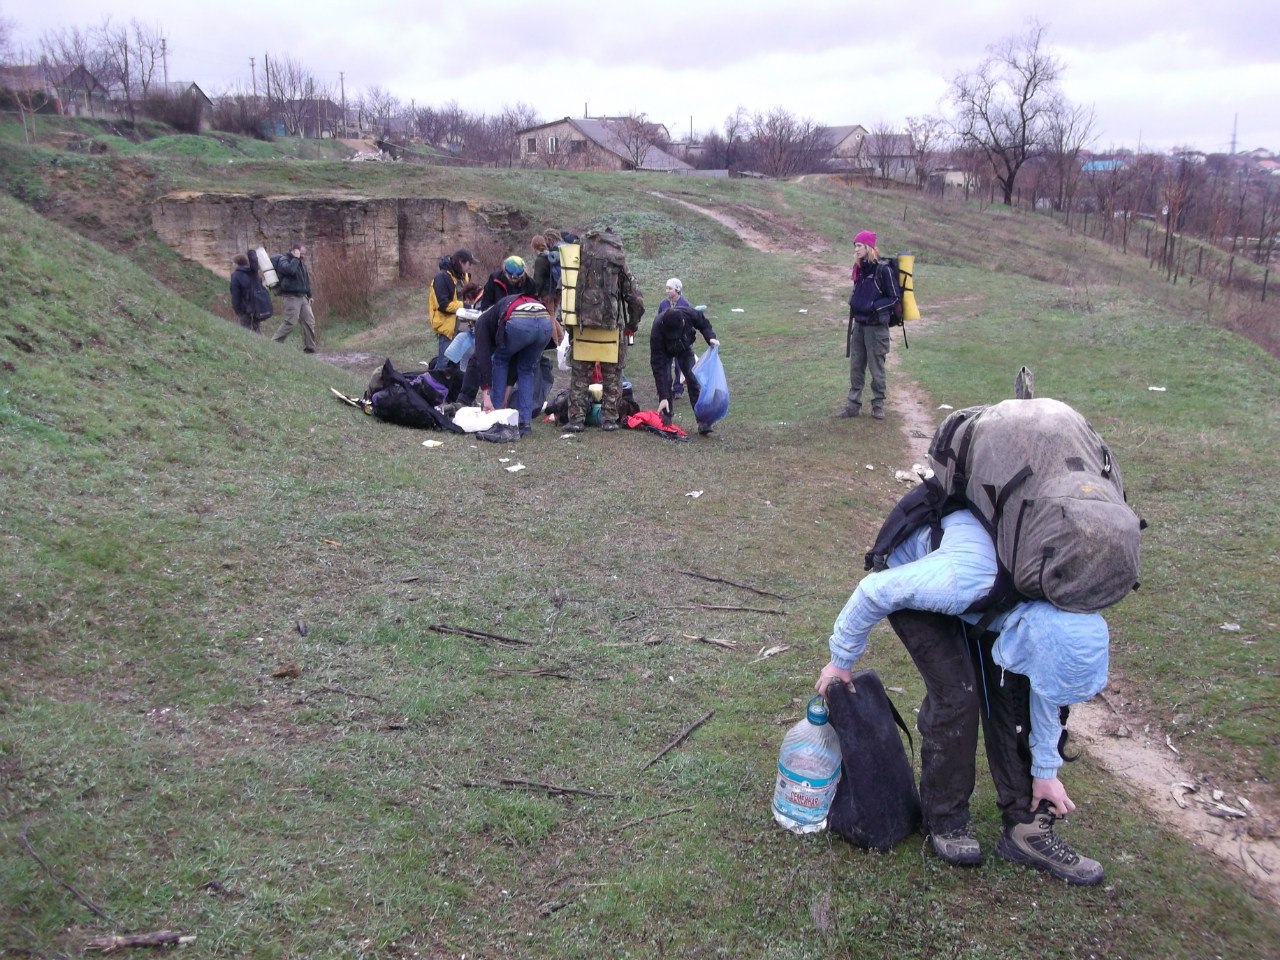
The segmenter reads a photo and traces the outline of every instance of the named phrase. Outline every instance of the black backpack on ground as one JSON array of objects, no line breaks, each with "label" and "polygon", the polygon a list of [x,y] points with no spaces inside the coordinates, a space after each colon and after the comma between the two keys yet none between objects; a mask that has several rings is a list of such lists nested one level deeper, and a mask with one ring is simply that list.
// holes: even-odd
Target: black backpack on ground
[{"label": "black backpack on ground", "polygon": [[388,358],[381,369],[375,373],[366,396],[371,402],[373,414],[377,419],[403,426],[420,429],[434,429],[457,433],[466,433],[436,407],[446,398],[431,384],[427,373],[408,378],[396,370]]},{"label": "black backpack on ground", "polygon": [[829,721],[839,736],[842,756],[842,774],[828,816],[828,828],[854,845],[883,852],[918,829],[923,817],[914,772],[898,732],[900,728],[911,742],[911,735],[874,670],[862,670],[852,675],[852,690],[836,681],[827,690]]}]

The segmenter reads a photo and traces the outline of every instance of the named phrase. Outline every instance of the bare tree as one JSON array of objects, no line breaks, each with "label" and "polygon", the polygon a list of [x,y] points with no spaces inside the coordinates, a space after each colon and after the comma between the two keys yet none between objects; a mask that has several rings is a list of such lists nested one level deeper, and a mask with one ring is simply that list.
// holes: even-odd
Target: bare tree
[{"label": "bare tree", "polygon": [[306,124],[310,111],[308,100],[314,93],[316,81],[304,64],[294,58],[274,56],[264,59],[264,74],[266,78],[267,98],[273,113],[283,121],[286,131],[289,135],[301,137],[305,135]]},{"label": "bare tree", "polygon": [[67,101],[80,102],[91,116],[95,114],[94,82],[102,83],[109,68],[103,48],[96,44],[90,31],[75,26],[47,31],[41,36],[40,45],[42,56],[60,71],[59,85]]},{"label": "bare tree", "polygon": [[1047,124],[1059,101],[1057,84],[1064,65],[1048,51],[1045,27],[1033,20],[1025,34],[1004,39],[988,50],[988,57],[974,72],[958,75],[953,79],[950,97],[958,112],[954,127],[962,140],[980,149],[989,159],[1002,192],[1004,205],[1012,206],[1016,178],[1023,165],[1043,144]]},{"label": "bare tree", "polygon": [[162,40],[160,28],[145,25],[134,19],[128,25],[115,23],[106,15],[92,34],[95,45],[101,49],[103,56],[103,69],[107,76],[104,81],[115,96],[121,97],[129,120],[135,120],[145,102],[161,61]]},{"label": "bare tree", "polygon": [[927,185],[929,176],[938,165],[938,155],[945,147],[948,130],[946,121],[939,117],[926,115],[907,118],[907,129],[910,140],[918,186],[922,189]]},{"label": "bare tree", "polygon": [[1081,154],[1096,140],[1094,107],[1084,105],[1074,106],[1060,99],[1047,118],[1044,143],[1044,153],[1055,179],[1056,193],[1054,209],[1066,212],[1069,224],[1071,210],[1081,177]]},{"label": "bare tree", "polygon": [[357,98],[356,104],[358,117],[362,126],[367,124],[379,138],[390,135],[390,123],[393,118],[401,114],[402,109],[399,99],[390,92],[377,85],[373,85]]},{"label": "bare tree", "polygon": [[723,127],[725,148],[724,157],[724,168],[732,170],[741,169],[745,144],[750,137],[751,121],[745,108],[739,105],[733,114],[726,117]]},{"label": "bare tree", "polygon": [[823,139],[823,130],[810,119],[796,117],[781,107],[776,107],[767,114],[757,114],[753,120],[752,143],[761,172],[776,178],[789,177],[812,167]]},{"label": "bare tree", "polygon": [[889,177],[890,166],[896,154],[897,138],[898,136],[891,124],[882,121],[873,125],[865,139],[868,154],[880,176],[885,178]]},{"label": "bare tree", "polygon": [[649,152],[653,145],[650,125],[646,114],[633,112],[618,120],[609,122],[610,129],[622,147],[626,160],[632,169],[638,170],[642,168]]}]

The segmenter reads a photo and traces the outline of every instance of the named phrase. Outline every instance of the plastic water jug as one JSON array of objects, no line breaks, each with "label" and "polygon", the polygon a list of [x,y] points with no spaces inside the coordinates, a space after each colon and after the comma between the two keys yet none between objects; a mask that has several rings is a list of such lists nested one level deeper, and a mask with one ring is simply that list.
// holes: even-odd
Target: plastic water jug
[{"label": "plastic water jug", "polygon": [[784,737],[780,753],[772,810],[775,821],[790,831],[799,834],[818,832],[826,828],[828,814],[841,774],[841,753],[838,735],[829,724],[827,705],[821,696],[814,696],[808,703],[805,717],[791,728]]},{"label": "plastic water jug", "polygon": [[449,360],[459,364],[472,353],[474,349],[475,337],[473,332],[469,327],[453,338],[445,352],[445,357]]}]

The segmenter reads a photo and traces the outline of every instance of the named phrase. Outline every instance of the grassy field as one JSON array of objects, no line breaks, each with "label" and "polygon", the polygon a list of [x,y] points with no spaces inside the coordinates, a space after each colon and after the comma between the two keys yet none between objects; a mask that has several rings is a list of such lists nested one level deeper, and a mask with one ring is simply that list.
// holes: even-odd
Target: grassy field
[{"label": "grassy field", "polygon": [[[997,860],[969,873],[946,868],[914,837],[884,856],[777,830],[768,816],[777,746],[824,662],[831,621],[861,573],[860,554],[901,488],[892,477],[913,458],[898,421],[835,421],[847,376],[841,348],[849,237],[863,224],[917,253],[917,287],[928,318],[899,356],[889,389],[912,380],[927,410],[1003,399],[1021,362],[1036,368],[1038,392],[1076,404],[1114,445],[1136,506],[1149,520],[1142,590],[1112,610],[1113,682],[1206,767],[1260,790],[1277,779],[1277,508],[1263,469],[1280,439],[1276,360],[1205,323],[1203,304],[1124,259],[1042,220],[812,182],[771,184],[483,171],[386,171],[290,163],[300,181],[486,197],[527,207],[537,222],[617,225],[654,300],[672,273],[712,312],[733,389],[733,412],[712,438],[680,445],[639,434],[561,438],[546,424],[511,449],[448,436],[440,449],[334,401],[327,388],[359,393],[365,378],[243,332],[207,311],[199,279],[160,287],[149,258],[122,256],[0,198],[0,531],[0,950],[37,957],[80,956],[92,935],[171,928],[195,936],[186,957],[565,957],[1266,958],[1280,954],[1280,919],[1212,861],[1160,829],[1086,757],[1063,772],[1079,810],[1062,834],[1109,869],[1104,887],[1075,891]],[[374,326],[333,328],[324,349],[385,353],[408,367],[429,353],[417,292],[387,292]],[[868,658],[910,711],[923,689],[891,633],[877,629]],[[667,197],[730,211],[773,233],[778,249],[764,253]],[[988,850],[999,827],[989,786],[980,782],[973,810]],[[213,168],[166,160],[170,183],[198,184]],[[684,745],[646,766],[684,727],[715,711]],[[627,365],[643,402],[653,397],[645,357]],[[236,164],[245,184],[270,177],[270,165]]]}]

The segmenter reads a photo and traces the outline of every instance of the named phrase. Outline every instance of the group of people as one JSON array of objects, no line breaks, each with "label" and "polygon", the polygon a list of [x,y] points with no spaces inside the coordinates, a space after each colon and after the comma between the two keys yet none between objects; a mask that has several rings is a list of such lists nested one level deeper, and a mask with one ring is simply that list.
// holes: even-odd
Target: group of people
[{"label": "group of people", "polygon": [[[282,321],[271,338],[276,342],[283,342],[297,324],[301,326],[305,353],[316,353],[317,341],[311,281],[305,260],[306,248],[302,241],[294,240],[288,253],[272,258],[272,268],[276,272],[283,310]],[[251,249],[234,257],[230,285],[231,306],[241,326],[256,333],[261,333],[261,323],[274,316],[274,307],[258,266],[257,251]]]},{"label": "group of people", "polygon": [[[1057,774],[1064,760],[1066,707],[1094,696],[1106,684],[1109,637],[1106,621],[1097,613],[1068,612],[1044,600],[1024,600],[993,616],[971,612],[997,581],[998,560],[990,532],[971,511],[959,510],[941,518],[940,535],[926,524],[907,538],[888,556],[887,568],[864,577],[842,609],[829,639],[830,658],[815,686],[824,696],[832,683],[849,683],[874,625],[886,616],[920,673],[927,691],[917,721],[922,736],[920,793],[929,840],[938,857],[955,866],[980,864],[983,850],[971,827],[969,803],[975,784],[979,724],[1002,818],[997,854],[1073,884],[1094,885],[1104,878],[1101,863],[1076,853],[1055,831],[1055,823],[1076,808]],[[600,380],[600,429],[617,430],[625,355],[646,311],[640,285],[628,268],[620,238],[610,230],[593,230],[582,237],[573,326],[562,326],[562,233],[549,229],[531,237],[532,270],[521,256],[509,255],[481,286],[470,278],[477,259],[464,247],[441,259],[429,293],[429,321],[437,337],[437,368],[453,363],[445,355],[455,336],[474,336],[474,355],[465,372],[459,399],[487,410],[514,405],[521,438],[528,435],[554,381],[551,353],[571,331],[592,331],[591,342],[605,345],[606,360],[572,360],[566,432],[583,431],[594,377]],[[871,417],[884,419],[890,308],[902,294],[876,249],[876,233],[864,229],[855,237],[849,333],[850,388],[840,417],[860,417],[869,372]],[[650,365],[663,424],[670,426],[674,402],[686,388],[696,412],[699,395],[692,348],[699,334],[713,347],[720,343],[703,310],[689,304],[680,278],[669,278],[650,333]],[[316,340],[304,246],[297,241],[288,254],[274,259],[285,315],[273,338],[281,342],[300,323],[306,352],[314,352]],[[252,252],[237,256],[231,280],[232,304],[241,325],[256,331],[273,312]]]},{"label": "group of people", "polygon": [[[628,267],[620,237],[609,229],[589,231],[583,238],[549,229],[531,237],[532,270],[521,256],[509,255],[480,288],[470,277],[477,260],[465,247],[441,259],[429,293],[429,320],[437,338],[436,369],[457,363],[446,356],[455,337],[474,336],[474,354],[465,371],[459,402],[479,402],[485,411],[508,406],[517,410],[520,437],[530,435],[534,415],[543,409],[555,378],[551,355],[567,336],[581,336],[599,351],[599,359],[571,359],[565,432],[583,432],[594,401],[590,390],[593,380],[600,383],[600,428],[607,432],[619,429],[626,352],[641,324],[646,307],[640,285]],[[650,356],[663,425],[671,426],[673,402],[684,379],[695,411],[699,393],[693,373],[693,345],[699,332],[712,345],[720,344],[704,312],[691,307],[682,295],[682,281],[671,278],[650,335]],[[565,242],[581,242],[574,309],[567,318],[562,312],[563,274],[559,249]],[[711,424],[699,422],[699,433],[710,434]]]}]

